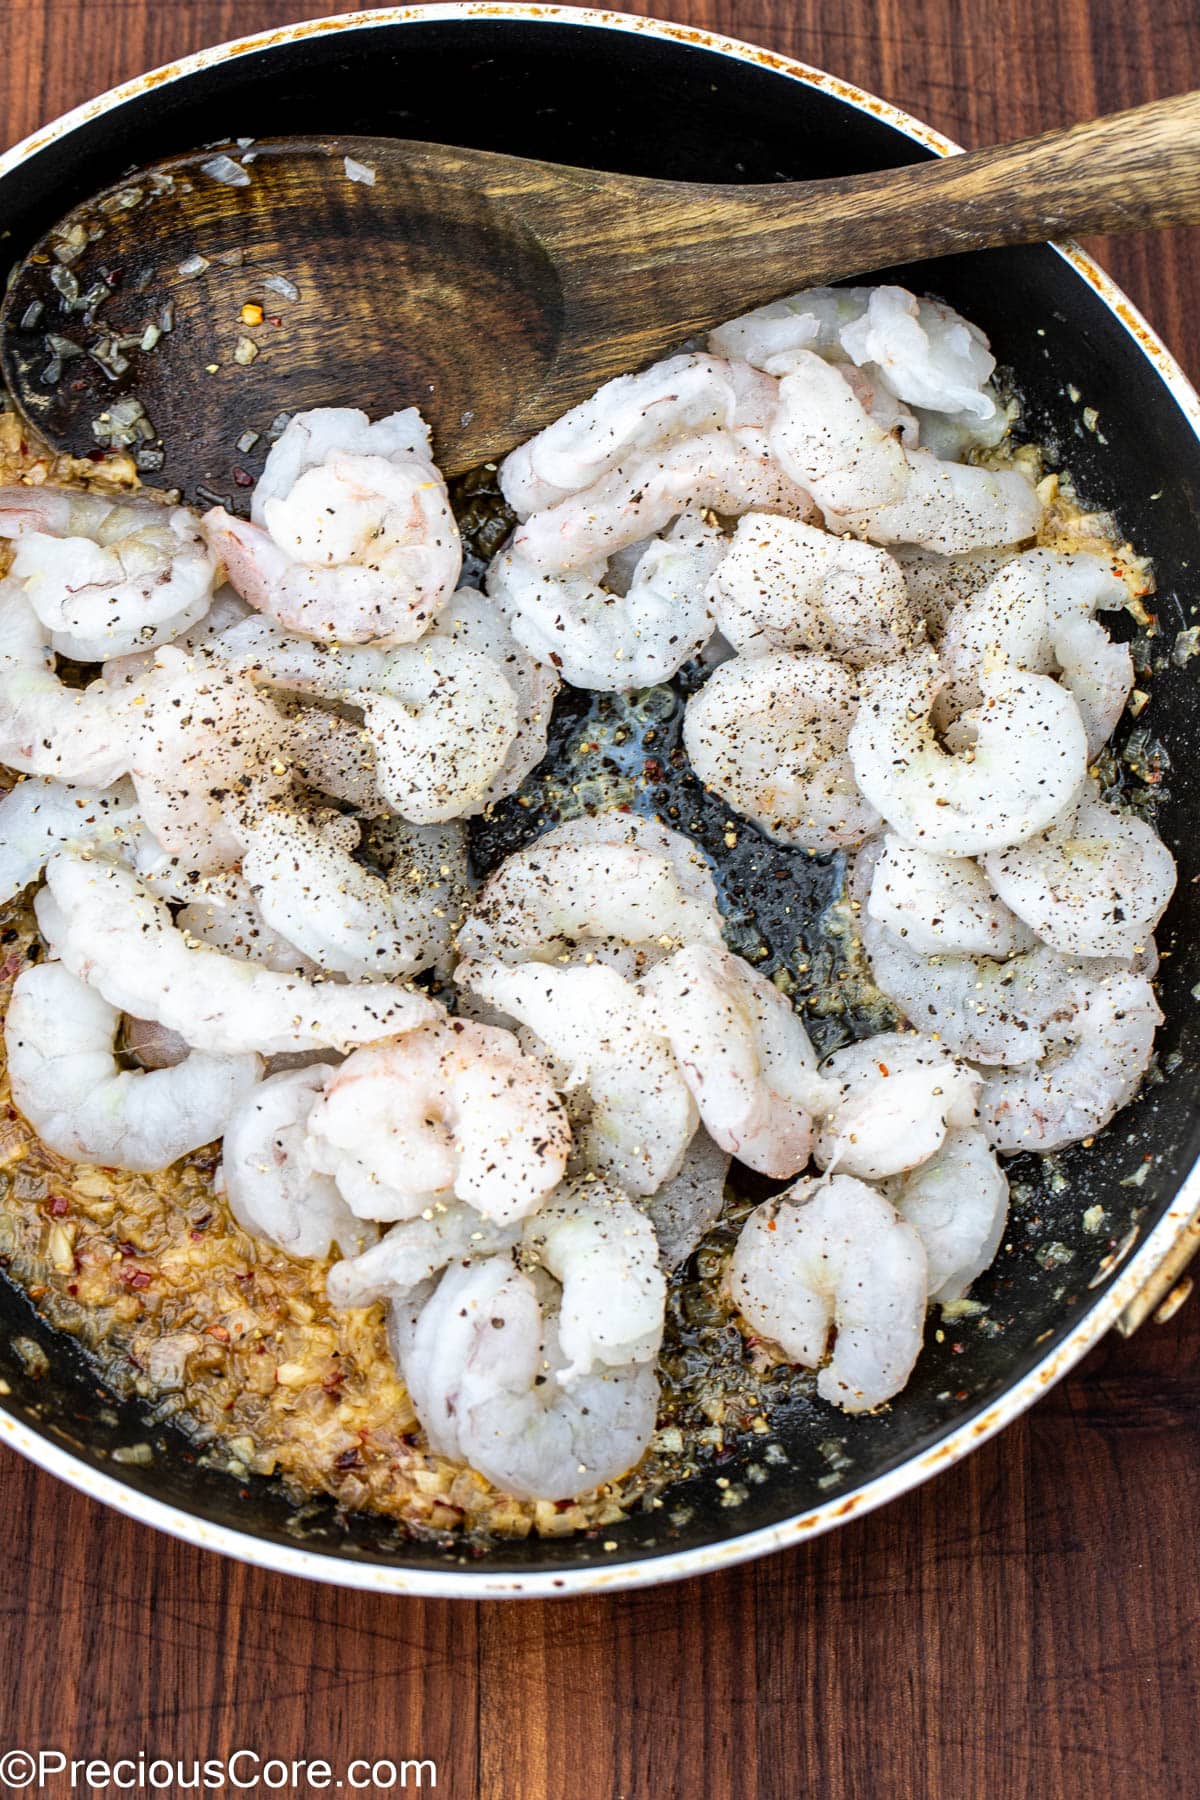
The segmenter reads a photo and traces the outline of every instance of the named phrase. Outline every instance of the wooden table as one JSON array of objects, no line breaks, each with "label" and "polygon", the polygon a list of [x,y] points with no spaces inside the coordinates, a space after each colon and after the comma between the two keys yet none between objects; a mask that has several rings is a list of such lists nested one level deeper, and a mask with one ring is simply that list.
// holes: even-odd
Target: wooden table
[{"label": "wooden table", "polygon": [[[76,1755],[223,1755],[241,1746],[282,1758],[433,1757],[441,1795],[488,1800],[903,1800],[1083,1796],[1093,1800],[1200,1794],[1196,1731],[1200,1680],[1200,1300],[1167,1325],[1107,1343],[1024,1420],[935,1484],[809,1548],[681,1586],[624,1597],[498,1606],[380,1600],[277,1578],[183,1547],[105,1511],[6,1453],[0,1463],[0,1512],[15,1552],[0,1579],[0,1746],[58,1747]],[[1200,13],[1192,0],[1059,0],[876,0],[669,0],[646,8],[769,45],[840,74],[899,103],[968,145],[1011,137],[1200,84]],[[299,0],[0,0],[0,129],[10,142],[90,94],[190,50],[318,11]],[[1200,306],[1200,232],[1175,233],[1097,251],[1197,376],[1196,320]]]}]

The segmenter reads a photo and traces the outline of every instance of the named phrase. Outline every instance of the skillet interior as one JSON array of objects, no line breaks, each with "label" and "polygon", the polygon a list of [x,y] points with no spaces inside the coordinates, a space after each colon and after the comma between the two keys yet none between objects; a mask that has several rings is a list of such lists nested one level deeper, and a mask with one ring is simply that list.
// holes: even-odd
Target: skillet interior
[{"label": "skillet interior", "polygon": [[[555,21],[508,21],[478,17],[306,36],[154,88],[34,155],[1,182],[0,207],[16,255],[72,204],[136,163],[220,137],[304,131],[394,133],[653,175],[712,180],[800,179],[906,163],[925,153],[886,121],[777,73],[691,44]],[[487,1552],[488,1573],[568,1570],[720,1543],[837,1497],[934,1445],[948,1430],[989,1406],[1076,1325],[1115,1274],[1099,1265],[1135,1222],[1146,1235],[1200,1150],[1196,1107],[1200,1015],[1190,992],[1200,978],[1200,894],[1191,881],[1199,869],[1200,797],[1190,749],[1200,732],[1199,661],[1158,674],[1146,722],[1170,757],[1160,829],[1180,859],[1180,891],[1163,931],[1161,1063],[1174,1072],[1147,1092],[1093,1148],[1068,1152],[1051,1184],[1030,1165],[1028,1197],[1015,1209],[1007,1251],[974,1290],[988,1311],[932,1337],[909,1388],[885,1416],[856,1423],[795,1399],[772,1423],[789,1462],[769,1465],[738,1508],[726,1507],[715,1477],[738,1482],[755,1451],[713,1467],[678,1495],[692,1511],[686,1524],[670,1524],[671,1504],[604,1533],[604,1542],[570,1539],[502,1544]],[[1200,443],[1150,363],[1085,281],[1050,248],[954,258],[888,274],[949,301],[987,330],[1001,363],[1016,371],[1028,436],[1048,443],[1091,504],[1113,509],[1125,534],[1155,561],[1163,645],[1196,619]],[[276,1541],[296,1542],[340,1557],[449,1568],[474,1561],[461,1544],[403,1542],[387,1522],[359,1519],[347,1531],[318,1515],[300,1523],[267,1483],[247,1488],[198,1468],[183,1441],[155,1430],[162,1451],[148,1469],[113,1466],[105,1452],[148,1435],[133,1406],[98,1403],[96,1382],[71,1342],[41,1328],[24,1296],[0,1283],[0,1368],[12,1392],[4,1404],[123,1481],[186,1512]],[[17,1331],[43,1342],[50,1370],[35,1382],[8,1346]],[[814,1444],[835,1434],[847,1465],[835,1470]],[[1104,1231],[1088,1234],[1082,1216],[1097,1203],[1106,1211]],[[1081,422],[1084,406],[1096,407],[1104,443]],[[332,380],[330,403],[354,403]],[[1144,1167],[1142,1186],[1121,1184]]]}]

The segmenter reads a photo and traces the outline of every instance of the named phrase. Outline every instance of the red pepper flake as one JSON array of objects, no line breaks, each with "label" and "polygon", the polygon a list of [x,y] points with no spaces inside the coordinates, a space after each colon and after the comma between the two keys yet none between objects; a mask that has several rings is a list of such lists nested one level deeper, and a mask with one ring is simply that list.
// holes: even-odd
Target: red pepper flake
[{"label": "red pepper flake", "polygon": [[65,1217],[70,1210],[69,1201],[66,1196],[56,1194],[49,1197],[48,1208],[51,1215],[57,1218]]},{"label": "red pepper flake", "polygon": [[151,1284],[153,1277],[149,1271],[142,1269],[121,1271],[121,1280],[127,1286],[137,1290],[143,1290]]},{"label": "red pepper flake", "polygon": [[241,488],[252,488],[255,484],[254,477],[243,468],[236,465],[232,470],[234,483]]},{"label": "red pepper flake", "polygon": [[337,1370],[331,1372],[322,1378],[321,1385],[324,1391],[331,1396],[335,1394],[344,1382],[345,1378],[343,1371]]},{"label": "red pepper flake", "polygon": [[214,1324],[206,1328],[206,1334],[212,1337],[219,1342],[227,1344],[231,1341],[228,1329],[221,1324]]},{"label": "red pepper flake", "polygon": [[360,1452],[357,1447],[353,1447],[341,1453],[334,1460],[334,1467],[340,1471],[347,1471],[359,1465],[360,1459]]},{"label": "red pepper flake", "polygon": [[76,1297],[78,1293],[78,1284],[74,1283],[69,1283],[66,1290],[69,1296]]},{"label": "red pepper flake", "polygon": [[890,1076],[890,1071],[887,1065],[880,1061],[877,1065],[879,1071],[882,1076],[886,1078]]}]

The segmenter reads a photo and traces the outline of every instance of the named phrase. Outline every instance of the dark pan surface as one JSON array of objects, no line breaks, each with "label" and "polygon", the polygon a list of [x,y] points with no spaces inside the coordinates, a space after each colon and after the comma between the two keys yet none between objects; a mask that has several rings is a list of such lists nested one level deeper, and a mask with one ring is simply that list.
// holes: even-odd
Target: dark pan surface
[{"label": "dark pan surface", "polygon": [[[292,131],[394,133],[643,174],[705,180],[803,179],[906,163],[925,153],[884,120],[770,70],[696,45],[554,21],[535,24],[480,18],[312,35],[161,85],[38,152],[0,183],[0,208],[16,255],[72,205],[134,164],[215,139]],[[1200,1013],[1191,994],[1200,979],[1200,784],[1193,770],[1200,706],[1196,662],[1156,673],[1145,724],[1167,753],[1160,829],[1180,859],[1180,892],[1163,930],[1161,1066],[1166,1071],[1092,1148],[1071,1150],[1048,1173],[1034,1162],[1014,1171],[1018,1194],[1005,1252],[974,1290],[986,1311],[943,1325],[931,1318],[930,1343],[902,1399],[880,1418],[851,1421],[798,1393],[772,1417],[785,1462],[763,1463],[760,1442],[705,1471],[660,1510],[638,1514],[597,1541],[571,1539],[502,1544],[486,1551],[489,1573],[569,1570],[720,1543],[839,1497],[936,1444],[946,1432],[987,1409],[1078,1324],[1117,1272],[1100,1267],[1136,1224],[1145,1237],[1200,1151],[1197,1093]],[[1113,509],[1125,534],[1155,561],[1162,650],[1198,615],[1200,443],[1139,346],[1079,274],[1048,247],[949,259],[888,275],[948,301],[987,330],[1001,363],[1014,371],[1029,436],[1047,443],[1090,504]],[[23,1294],[0,1287],[0,1370],[13,1392],[4,1404],[138,1490],[212,1522],[342,1557],[448,1569],[474,1566],[479,1557],[461,1544],[402,1541],[391,1524],[361,1518],[347,1527],[319,1513],[300,1524],[269,1483],[245,1487],[201,1468],[182,1439],[148,1425],[134,1404],[105,1403],[75,1346],[42,1328]],[[735,853],[721,852],[723,878],[743,930],[761,937],[773,959],[794,953],[794,925],[740,900],[782,866],[802,875],[814,917],[837,887],[837,868],[781,851],[744,826]],[[637,803],[679,807],[705,844],[719,848],[725,813],[670,763],[679,718],[667,702],[653,754],[663,770]],[[162,1450],[149,1468],[113,1466],[106,1452],[147,1438]],[[20,1332],[43,1343],[50,1369],[35,1380],[8,1344]],[[556,742],[576,743],[587,697],[567,696],[556,717]],[[476,837],[480,861],[501,852],[537,811]],[[744,1503],[730,1509],[716,1477],[746,1487]],[[1095,1205],[1104,1210],[1102,1230],[1087,1231],[1082,1218]],[[1081,420],[1094,406],[1104,443]],[[332,383],[330,403],[354,403]]]}]

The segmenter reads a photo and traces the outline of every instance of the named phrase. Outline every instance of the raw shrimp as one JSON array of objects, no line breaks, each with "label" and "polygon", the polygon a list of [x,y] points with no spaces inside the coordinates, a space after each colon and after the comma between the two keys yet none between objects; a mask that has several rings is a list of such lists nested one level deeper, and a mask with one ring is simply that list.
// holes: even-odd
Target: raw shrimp
[{"label": "raw shrimp", "polygon": [[288,761],[295,779],[303,786],[353,809],[364,818],[386,817],[388,809],[378,793],[375,749],[362,723],[320,706],[296,706],[286,715],[280,749],[281,759]]},{"label": "raw shrimp", "polygon": [[683,730],[684,744],[696,775],[732,807],[776,840],[822,852],[861,842],[878,824],[878,812],[859,794],[847,750],[858,705],[857,680],[839,662],[813,652],[778,652],[736,658],[719,666],[687,704]]},{"label": "raw shrimp", "polygon": [[900,568],[886,551],[850,538],[838,538],[798,520],[754,513],[740,518],[729,550],[712,577],[709,595],[720,632],[744,655],[762,651],[806,649],[826,653],[855,666],[892,658],[908,648],[919,636],[920,619],[909,600]]},{"label": "raw shrimp", "polygon": [[656,1029],[649,1007],[632,984],[608,966],[562,967],[531,962],[514,968],[501,963],[460,964],[455,980],[533,1033],[537,1055],[549,1061],[561,1087],[570,1095],[575,1134],[586,1166],[608,1176],[634,1194],[652,1194],[677,1174],[699,1119],[692,1095],[673,1054]]},{"label": "raw shrimp", "polygon": [[1002,1153],[1029,1151],[1048,1153],[1098,1133],[1133,1097],[1150,1062],[1155,1031],[1163,1019],[1146,976],[1118,970],[1080,986],[1073,1009],[1049,1023],[1045,1033],[1047,1052],[1039,1063],[1023,1067],[988,1071],[979,1105],[980,1124],[993,1146]]},{"label": "raw shrimp", "polygon": [[437,1275],[452,1262],[465,1261],[513,1249],[521,1241],[521,1225],[499,1226],[461,1202],[434,1205],[424,1215],[393,1225],[378,1242],[354,1256],[334,1263],[325,1282],[331,1303],[338,1307],[365,1306],[376,1300],[402,1301],[414,1290]]},{"label": "raw shrimp", "polygon": [[[204,651],[215,639],[248,618],[257,617],[254,610],[226,583],[216,591],[206,612],[198,622],[173,635],[170,641],[174,648],[193,654]],[[156,667],[156,647],[152,646],[123,655],[106,657],[102,664],[101,675],[106,685],[114,690],[124,686],[136,686]]]},{"label": "raw shrimp", "polygon": [[308,1152],[315,1167],[333,1176],[348,1205],[361,1217],[387,1221],[414,1218],[432,1206],[458,1198],[495,1223],[506,1224],[533,1211],[562,1178],[571,1142],[566,1115],[545,1069],[523,1053],[511,1032],[457,1018],[430,1024],[400,1039],[356,1051],[334,1074],[308,1120]]},{"label": "raw shrimp", "polygon": [[[729,1283],[733,1299],[750,1326],[778,1346],[786,1360],[820,1370],[816,1389],[822,1398],[850,1413],[869,1411],[895,1395],[907,1382],[921,1349],[927,1296],[927,1258],[918,1234],[879,1193],[847,1175],[836,1175],[817,1181],[805,1179],[758,1207],[747,1220],[734,1252]],[[835,1334],[832,1353],[825,1361],[831,1327]]]},{"label": "raw shrimp", "polygon": [[1096,755],[1110,737],[1126,705],[1135,678],[1129,646],[1115,643],[1094,616],[1096,611],[1121,609],[1129,600],[1129,590],[1105,556],[1088,553],[1070,556],[1039,548],[1008,560],[981,590],[958,603],[949,616],[940,652],[947,679],[935,705],[935,722],[945,729],[981,698],[981,672],[1003,661],[1040,674],[1061,673],[1063,685],[1075,696],[1087,732],[1089,757]]},{"label": "raw shrimp", "polygon": [[209,609],[218,567],[200,532],[196,519],[185,508],[164,506],[146,499],[116,500],[96,494],[52,488],[0,487],[0,537],[17,539],[11,572],[59,653],[84,662],[98,662],[166,642],[197,623]]},{"label": "raw shrimp", "polygon": [[575,1377],[566,1385],[558,1378],[570,1360],[559,1343],[559,1288],[547,1274],[522,1274],[508,1257],[496,1256],[449,1269],[431,1295],[422,1289],[392,1311],[392,1342],[414,1406],[433,1450],[467,1463],[502,1490],[523,1499],[570,1499],[618,1478],[639,1461],[655,1428],[659,1389],[652,1362]]},{"label": "raw shrimp", "polygon": [[120,1022],[119,1010],[56,962],[24,969],[14,984],[5,1022],[5,1050],[14,1101],[48,1147],[69,1160],[141,1172],[163,1170],[184,1155],[220,1137],[239,1102],[258,1080],[262,1065],[255,1055],[211,1056],[194,1053],[175,1066],[150,1072],[119,1069],[114,1050]]},{"label": "raw shrimp", "polygon": [[1103,803],[1096,785],[1090,781],[1078,808],[1041,835],[1015,847],[985,857],[986,873],[1005,903],[1047,943],[1069,956],[1132,957],[1145,948],[1174,891],[1177,873],[1173,857],[1151,825],[1133,813]]},{"label": "raw shrimp", "polygon": [[416,1028],[439,1014],[433,1000],[392,982],[346,986],[294,978],[192,943],[173,923],[169,911],[130,870],[65,854],[53,857],[35,907],[43,936],[71,971],[99,990],[111,1004],[139,1019],[153,1020],[179,1032],[192,1047],[216,1056],[257,1052],[266,1055],[331,1047],[341,1049]]},{"label": "raw shrimp", "polygon": [[193,658],[169,645],[158,652],[156,668],[135,687],[136,703],[130,706],[132,777],[144,823],[163,849],[204,873],[232,866],[241,854],[236,815],[253,790],[258,801],[286,790],[289,771],[278,755],[285,729],[275,708],[246,675]]},{"label": "raw shrimp", "polygon": [[962,955],[1002,959],[1033,948],[1037,938],[1000,897],[996,886],[980,865],[968,858],[936,855],[908,844],[891,832],[860,852],[861,875],[856,868],[855,885],[862,881],[866,891],[861,900],[869,917],[917,956]]},{"label": "raw shrimp", "polygon": [[983,1131],[973,1128],[949,1131],[941,1148],[925,1163],[887,1186],[886,1193],[899,1214],[916,1230],[927,1253],[929,1300],[944,1303],[962,1299],[977,1276],[992,1264],[1008,1223],[1009,1184]]},{"label": "raw shrimp", "polygon": [[817,1057],[801,1020],[781,991],[744,961],[724,950],[698,945],[686,947],[650,971],[641,984],[656,1025],[670,1045],[698,1107],[702,1121],[715,1142],[749,1168],[776,1178],[791,1178],[807,1164],[812,1144],[812,1115],[832,1099],[832,1091],[816,1073]]},{"label": "raw shrimp", "polygon": [[511,548],[520,559],[548,572],[589,571],[624,548],[660,534],[677,515],[707,511],[736,516],[751,509],[810,518],[814,511],[810,495],[785,474],[773,455],[764,432],[752,427],[711,431],[669,443],[625,461],[591,487],[530,516],[515,532]]},{"label": "raw shrimp", "polygon": [[669,1273],[684,1263],[722,1212],[726,1179],[731,1159],[728,1153],[720,1149],[701,1126],[691,1140],[678,1173],[642,1202],[657,1236],[661,1263]]},{"label": "raw shrimp", "polygon": [[567,1365],[556,1377],[563,1386],[598,1369],[653,1362],[661,1345],[665,1317],[666,1281],[659,1263],[658,1246],[651,1220],[618,1188],[601,1180],[577,1180],[553,1196],[525,1226],[525,1246],[561,1285],[558,1340]]},{"label": "raw shrimp", "polygon": [[979,676],[985,700],[961,719],[962,747],[957,755],[948,754],[936,740],[928,715],[943,678],[936,653],[927,648],[864,672],[858,713],[849,733],[849,755],[860,790],[901,838],[935,854],[962,856],[1012,846],[1036,835],[1073,806],[1082,787],[1087,767],[1087,740],[1078,707],[1070,693],[1049,677],[1006,666],[986,669]]},{"label": "raw shrimp", "polygon": [[129,770],[126,713],[103,682],[94,682],[84,689],[69,688],[58,676],[46,632],[25,595],[21,584],[10,579],[0,583],[0,760],[20,771],[104,789]]},{"label": "raw shrimp", "polygon": [[1034,537],[1043,511],[1034,487],[1019,470],[992,471],[979,466],[940,461],[925,449],[906,449],[870,415],[839,370],[810,352],[800,349],[794,356],[795,371],[780,382],[780,406],[769,435],[770,449],[791,480],[812,493],[832,531],[847,531],[878,543],[915,543],[947,554],[1019,542]]},{"label": "raw shrimp", "polygon": [[846,1046],[828,1058],[819,1071],[833,1089],[813,1153],[819,1166],[866,1180],[880,1179],[919,1166],[939,1150],[950,1127],[967,1128],[974,1123],[981,1078],[975,1070],[949,1056],[940,1041],[914,1033],[886,1032]]},{"label": "raw shrimp", "polygon": [[604,566],[556,575],[527,561],[515,551],[502,552],[491,564],[487,577],[488,593],[502,610],[515,637],[535,655],[553,660],[566,680],[578,688],[626,692],[667,681],[708,642],[714,628],[705,588],[726,552],[722,532],[695,513],[685,513],[662,537],[654,537],[640,555],[624,595],[603,587]]},{"label": "raw shrimp", "polygon": [[421,853],[420,827],[409,827],[414,854],[387,880],[354,859],[361,833],[358,823],[342,814],[307,815],[279,805],[259,810],[238,829],[243,848],[242,873],[268,927],[323,969],[360,979],[412,974],[430,966],[446,949],[457,921],[448,906],[448,879],[438,872],[445,830],[433,827],[432,857]]},{"label": "raw shrimp", "polygon": [[518,717],[516,732],[498,772],[471,811],[476,813],[516,792],[545,755],[553,705],[562,683],[559,669],[550,659],[542,660],[536,648],[516,639],[501,609],[473,587],[459,588],[432,628],[435,636],[455,640],[486,656],[497,666],[517,699]]},{"label": "raw shrimp", "polygon": [[292,631],[337,642],[407,644],[421,636],[454,590],[461,568],[461,543],[443,479],[432,461],[427,431],[414,409],[370,423],[364,413],[347,408],[327,408],[296,415],[270,451],[247,524],[217,506],[202,521],[208,540],[242,597]]},{"label": "raw shrimp", "polygon": [[604,384],[589,400],[574,408],[508,455],[500,466],[499,481],[505,499],[522,520],[593,484],[629,457],[680,437],[691,437],[707,429],[768,425],[777,400],[777,384],[742,361],[728,361],[697,353],[684,353],[657,363],[639,374],[619,377]]},{"label": "raw shrimp", "polygon": [[45,779],[28,778],[12,787],[0,800],[0,902],[13,898],[40,874],[48,859],[60,850],[93,850],[120,842],[136,827],[139,815],[132,789],[126,781],[102,792]]},{"label": "raw shrimp", "polygon": [[253,1236],[264,1238],[297,1257],[325,1258],[335,1245],[346,1255],[355,1255],[376,1240],[376,1227],[357,1218],[344,1203],[333,1181],[312,1168],[306,1153],[305,1122],[331,1073],[327,1066],[317,1065],[273,1075],[257,1085],[245,1096],[225,1127],[222,1159],[216,1182],[237,1222]]},{"label": "raw shrimp", "polygon": [[613,812],[573,820],[554,828],[506,859],[485,885],[457,937],[461,956],[476,960],[559,962],[577,945],[632,974],[687,942],[721,943],[721,916],[711,871],[692,842],[651,819]]},{"label": "raw shrimp", "polygon": [[175,925],[192,945],[203,945],[281,973],[308,977],[320,974],[319,965],[270,926],[241,871],[223,871],[198,881],[192,895],[176,914]]},{"label": "raw shrimp", "polygon": [[895,544],[890,551],[904,578],[909,598],[924,622],[931,641],[940,645],[950,617],[958,603],[977,593],[1009,562],[1022,553],[1013,549],[979,550],[948,556],[913,545]]}]

